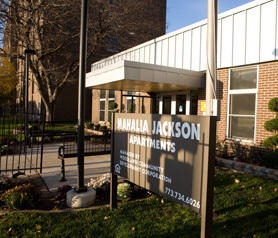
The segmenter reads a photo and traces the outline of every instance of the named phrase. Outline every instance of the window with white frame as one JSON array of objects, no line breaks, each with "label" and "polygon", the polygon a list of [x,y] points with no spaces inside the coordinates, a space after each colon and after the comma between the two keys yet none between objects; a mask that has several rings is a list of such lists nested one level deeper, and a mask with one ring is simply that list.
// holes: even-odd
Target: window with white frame
[{"label": "window with white frame", "polygon": [[228,137],[230,138],[244,140],[249,140],[253,141],[255,136],[255,121],[256,109],[257,87],[257,69],[256,65],[251,67],[246,67],[234,69],[230,70],[229,88],[228,95]]},{"label": "window with white frame", "polygon": [[[104,90],[100,90],[100,109],[99,120],[102,121],[107,121],[111,122],[111,117],[112,113],[110,113],[114,110],[115,96],[115,91],[111,91],[111,90],[108,91]],[[105,111],[106,113],[106,107],[108,110],[108,119],[107,117]]]}]

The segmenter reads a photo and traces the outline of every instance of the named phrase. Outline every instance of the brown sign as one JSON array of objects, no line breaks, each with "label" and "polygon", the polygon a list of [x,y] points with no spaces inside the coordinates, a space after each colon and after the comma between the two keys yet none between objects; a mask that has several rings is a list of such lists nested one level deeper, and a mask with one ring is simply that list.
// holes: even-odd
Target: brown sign
[{"label": "brown sign", "polygon": [[[204,160],[210,160],[209,152],[215,150],[215,126],[216,122],[214,117],[196,116],[167,115],[149,114],[130,114],[116,113],[114,123],[114,174],[127,178],[130,181],[153,192],[160,194],[180,203],[188,205],[196,212],[200,212],[201,206],[203,183],[204,173],[208,168],[204,169]],[[210,142],[214,140],[214,144]]]}]

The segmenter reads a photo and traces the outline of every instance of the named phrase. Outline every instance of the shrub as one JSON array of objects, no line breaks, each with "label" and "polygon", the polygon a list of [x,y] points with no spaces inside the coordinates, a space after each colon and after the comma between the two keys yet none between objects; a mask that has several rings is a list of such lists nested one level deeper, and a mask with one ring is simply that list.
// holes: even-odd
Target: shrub
[{"label": "shrub", "polygon": [[119,111],[116,109],[118,108],[118,104],[116,102],[112,101],[109,103],[109,110]]},{"label": "shrub", "polygon": [[117,195],[119,199],[127,199],[131,198],[132,191],[132,187],[129,183],[125,182],[121,183],[120,182],[117,186]]},{"label": "shrub", "polygon": [[278,112],[278,98],[273,98],[269,101],[268,106],[268,108],[269,110],[274,112]]},{"label": "shrub", "polygon": [[264,155],[261,159],[260,164],[263,166],[269,167],[274,169],[278,169],[278,151],[275,151],[270,153],[266,155]]},{"label": "shrub", "polygon": [[278,129],[278,99],[277,97],[271,99],[268,104],[268,109],[276,113],[276,117],[273,119],[269,120],[265,122],[264,127],[267,131],[273,132],[276,133],[272,136],[263,141],[263,146],[269,149],[271,149],[276,150],[278,146],[278,133],[277,135]]},{"label": "shrub", "polygon": [[85,124],[86,128],[91,129],[95,128],[94,127],[94,123],[90,122],[88,122]]},{"label": "shrub", "polygon": [[275,118],[271,120],[266,121],[264,125],[264,128],[268,131],[278,131],[278,117]]},{"label": "shrub", "polygon": [[95,130],[99,130],[100,128],[100,124],[95,124],[93,128]]},{"label": "shrub", "polygon": [[4,193],[3,193],[1,197],[1,201],[10,209],[26,209],[34,207],[34,204],[37,198],[34,191],[34,187],[29,183],[28,184],[24,184],[16,186],[13,188],[9,189]]}]

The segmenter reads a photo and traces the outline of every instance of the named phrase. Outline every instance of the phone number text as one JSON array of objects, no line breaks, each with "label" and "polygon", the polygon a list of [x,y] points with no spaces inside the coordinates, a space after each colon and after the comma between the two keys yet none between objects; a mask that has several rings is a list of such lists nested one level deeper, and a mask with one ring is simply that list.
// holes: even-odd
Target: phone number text
[{"label": "phone number text", "polygon": [[185,196],[185,195],[171,189],[167,187],[165,187],[165,194],[186,204],[197,208],[200,209],[200,201],[198,201],[188,196]]}]

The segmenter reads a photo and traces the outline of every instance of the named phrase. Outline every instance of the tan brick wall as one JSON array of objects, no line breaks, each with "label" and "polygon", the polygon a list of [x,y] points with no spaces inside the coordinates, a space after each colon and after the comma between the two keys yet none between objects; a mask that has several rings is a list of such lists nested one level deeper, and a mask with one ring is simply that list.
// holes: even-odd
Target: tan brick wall
[{"label": "tan brick wall", "polygon": [[275,97],[278,97],[278,61],[271,62],[265,63],[259,65],[259,69],[258,92],[257,105],[256,138],[256,144],[260,144],[264,139],[274,134],[269,132],[264,129],[264,122],[275,117],[275,113],[268,110],[268,104],[269,100]]},{"label": "tan brick wall", "polygon": [[99,108],[100,104],[99,106],[100,94],[100,90],[92,90],[92,118],[92,122],[99,122]]}]

